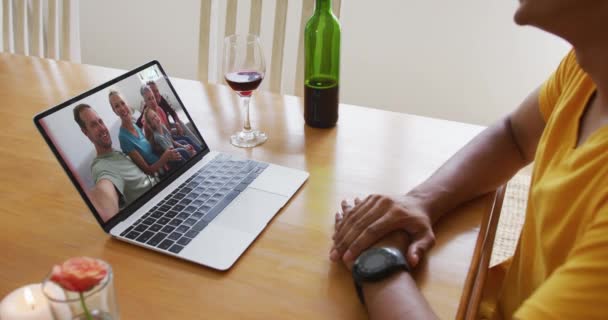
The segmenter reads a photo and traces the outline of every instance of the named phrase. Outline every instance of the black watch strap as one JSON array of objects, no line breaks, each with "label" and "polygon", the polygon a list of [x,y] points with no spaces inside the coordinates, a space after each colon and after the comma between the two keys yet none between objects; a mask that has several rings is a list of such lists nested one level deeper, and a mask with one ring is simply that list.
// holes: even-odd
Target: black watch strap
[{"label": "black watch strap", "polygon": [[354,284],[356,289],[357,295],[362,305],[365,305],[365,298],[363,292],[362,285],[355,280],[354,279]]}]

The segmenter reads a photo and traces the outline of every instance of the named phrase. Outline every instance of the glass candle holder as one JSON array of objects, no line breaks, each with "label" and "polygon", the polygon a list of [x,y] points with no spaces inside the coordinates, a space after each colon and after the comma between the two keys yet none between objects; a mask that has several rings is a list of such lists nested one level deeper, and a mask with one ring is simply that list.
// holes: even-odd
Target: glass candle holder
[{"label": "glass candle holder", "polygon": [[42,282],[42,290],[48,301],[54,320],[119,320],[119,311],[115,296],[113,281],[113,273],[110,265],[104,262],[107,266],[108,271],[105,277],[94,287],[84,292],[80,292],[67,290],[51,280],[50,275]]}]

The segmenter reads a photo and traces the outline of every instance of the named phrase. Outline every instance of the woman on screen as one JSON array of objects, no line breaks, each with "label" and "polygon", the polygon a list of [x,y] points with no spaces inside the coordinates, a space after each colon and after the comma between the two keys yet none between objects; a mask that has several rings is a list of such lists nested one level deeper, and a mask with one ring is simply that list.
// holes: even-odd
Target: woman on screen
[{"label": "woman on screen", "polygon": [[145,109],[143,114],[147,127],[150,132],[150,143],[153,145],[154,149],[165,153],[168,150],[175,150],[181,154],[183,160],[170,162],[171,168],[181,164],[182,164],[200,150],[197,147],[190,144],[183,140],[177,141],[173,138],[167,127],[163,124],[158,114],[151,108]]},{"label": "woman on screen", "polygon": [[[143,126],[144,133],[146,137],[149,141],[152,141],[152,134],[149,129],[147,125],[147,120],[144,115],[148,109],[154,111],[157,115],[163,126],[168,129],[172,137],[177,141],[184,141],[184,144],[192,145],[198,152],[200,149],[200,145],[198,144],[191,138],[186,136],[180,135],[172,130],[170,125],[166,114],[160,106],[159,106],[153,91],[147,84],[141,87],[140,93],[144,99],[145,104],[143,109],[140,118],[136,124],[141,127]],[[142,126],[138,123],[141,122]]]},{"label": "woman on screen", "polygon": [[173,118],[174,122],[172,125],[176,128],[176,134],[179,136],[184,136],[190,138],[190,140],[200,146],[202,145],[201,140],[193,133],[191,128],[179,118],[177,113],[174,109],[169,101],[169,97],[161,95],[158,84],[154,81],[149,81],[146,83],[153,93],[156,99],[158,105],[166,114],[168,118],[169,122],[171,122],[170,118]]},{"label": "woman on screen", "polygon": [[119,132],[119,139],[122,152],[128,155],[135,164],[143,171],[147,174],[164,174],[165,165],[173,161],[178,161],[182,160],[180,153],[175,150],[168,149],[160,153],[160,157],[155,154],[152,147],[139,127],[135,125],[132,116],[132,112],[122,95],[117,91],[113,90],[109,92],[109,102],[114,112],[121,120],[121,126]]}]

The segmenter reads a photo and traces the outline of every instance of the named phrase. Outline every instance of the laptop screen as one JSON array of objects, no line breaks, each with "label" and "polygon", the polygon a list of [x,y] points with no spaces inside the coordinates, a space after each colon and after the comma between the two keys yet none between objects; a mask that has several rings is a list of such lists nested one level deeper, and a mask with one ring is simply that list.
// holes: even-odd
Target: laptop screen
[{"label": "laptop screen", "polygon": [[132,212],[139,206],[146,195],[150,196],[155,188],[160,188],[163,181],[168,180],[200,154],[207,152],[208,148],[160,66],[157,62],[152,62],[38,115],[35,119],[36,124],[60,162],[102,226],[126,211]]}]

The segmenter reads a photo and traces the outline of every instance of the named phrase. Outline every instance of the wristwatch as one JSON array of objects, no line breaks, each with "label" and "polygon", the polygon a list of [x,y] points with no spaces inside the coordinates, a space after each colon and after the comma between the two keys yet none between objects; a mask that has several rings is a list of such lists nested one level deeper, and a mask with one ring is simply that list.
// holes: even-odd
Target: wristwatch
[{"label": "wristwatch", "polygon": [[352,270],[352,274],[357,292],[359,298],[362,304],[365,304],[362,288],[362,283],[369,282],[376,282],[384,279],[396,272],[404,270],[409,272],[410,268],[405,258],[398,249],[390,247],[379,247],[375,248],[371,248],[363,252],[355,261]]}]

